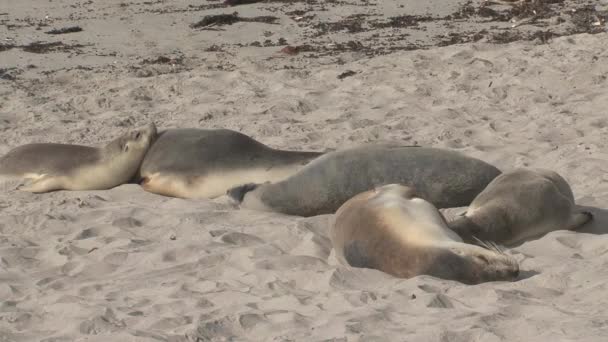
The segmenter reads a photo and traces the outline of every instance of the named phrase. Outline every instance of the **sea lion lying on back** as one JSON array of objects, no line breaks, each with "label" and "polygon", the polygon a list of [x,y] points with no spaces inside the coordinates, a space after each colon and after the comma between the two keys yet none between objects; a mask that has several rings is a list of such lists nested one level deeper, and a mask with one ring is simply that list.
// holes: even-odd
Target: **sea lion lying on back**
[{"label": "sea lion lying on back", "polygon": [[23,145],[10,151],[0,159],[0,179],[5,181],[22,180],[26,182],[19,187],[20,190],[39,193],[57,190],[99,190],[108,189],[129,182],[136,173],[149,147],[155,138],[157,133],[155,124],[151,123],[144,128],[132,129],[101,148],[77,145],[49,143],[39,143]]},{"label": "sea lion lying on back", "polygon": [[357,194],[372,189],[377,186],[394,183],[414,186],[424,198],[439,208],[463,206],[468,205],[500,172],[497,168],[483,161],[449,150],[424,147],[400,146],[384,144],[369,144],[362,146],[331,152],[315,160],[290,177],[282,181],[268,184],[246,184],[229,190],[228,194],[244,208],[278,212],[291,215],[308,216],[333,213],[346,201]]},{"label": "sea lion lying on back", "polygon": [[412,188],[396,184],[390,184],[356,195],[341,206],[335,214],[334,222],[330,229],[330,237],[338,259],[342,263],[350,266],[376,269],[401,278],[410,278],[419,275],[428,275],[448,280],[454,280],[467,284],[476,284],[490,281],[513,280],[519,275],[519,268],[515,259],[494,248],[488,249],[465,243],[450,229],[436,207],[416,195],[416,191]]}]

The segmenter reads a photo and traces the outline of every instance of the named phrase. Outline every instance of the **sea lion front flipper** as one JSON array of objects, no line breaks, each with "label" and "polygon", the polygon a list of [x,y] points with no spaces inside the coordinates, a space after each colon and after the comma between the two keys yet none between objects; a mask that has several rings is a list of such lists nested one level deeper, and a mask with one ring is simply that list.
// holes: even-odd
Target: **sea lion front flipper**
[{"label": "sea lion front flipper", "polygon": [[351,242],[345,246],[343,251],[344,257],[348,264],[353,267],[364,268],[368,268],[373,269],[378,267],[375,263],[372,257],[370,257],[365,245],[363,242],[356,240]]},{"label": "sea lion front flipper", "polygon": [[238,186],[237,186],[227,190],[226,194],[234,201],[239,204],[243,201],[245,194],[257,188],[260,184],[252,183],[248,183]]},{"label": "sea lion front flipper", "polygon": [[24,178],[23,183],[17,187],[17,190],[35,193],[42,193],[61,189],[61,184],[58,178],[51,175],[44,174],[34,177],[30,177]]}]

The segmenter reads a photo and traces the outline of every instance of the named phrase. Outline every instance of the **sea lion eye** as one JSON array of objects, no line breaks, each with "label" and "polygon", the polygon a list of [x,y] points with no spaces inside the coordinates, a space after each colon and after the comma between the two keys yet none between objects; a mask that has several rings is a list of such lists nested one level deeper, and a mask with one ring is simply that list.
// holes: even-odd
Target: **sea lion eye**
[{"label": "sea lion eye", "polygon": [[137,132],[135,136],[135,139],[139,139],[141,136],[141,132]]}]

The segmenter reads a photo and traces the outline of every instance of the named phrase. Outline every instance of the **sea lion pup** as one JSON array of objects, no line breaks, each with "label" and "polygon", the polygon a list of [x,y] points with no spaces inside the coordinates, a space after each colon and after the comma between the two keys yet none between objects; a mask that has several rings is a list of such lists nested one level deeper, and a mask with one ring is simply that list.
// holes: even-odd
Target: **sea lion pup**
[{"label": "sea lion pup", "polygon": [[574,197],[571,189],[566,180],[554,171],[543,169],[520,168],[502,174],[492,181],[471,203],[465,213],[447,224],[454,231],[466,242],[474,243],[476,238],[506,245],[513,245],[521,243],[529,239],[543,235],[552,231],[565,229],[573,230],[581,227],[592,219],[592,213],[575,209]]},{"label": "sea lion pup", "polygon": [[494,247],[483,248],[479,246],[464,243],[455,233],[448,228],[443,217],[432,204],[417,196],[415,189],[397,184],[389,184],[357,195],[342,205],[336,213],[333,224],[330,228],[330,237],[338,259],[341,263],[355,267],[376,269],[400,278],[409,278],[419,275],[428,275],[448,280],[453,280],[468,284],[476,284],[484,282],[513,280],[519,275],[519,268],[516,260]]},{"label": "sea lion pup", "polygon": [[0,158],[0,178],[4,180],[21,180],[25,183],[18,186],[19,190],[37,193],[42,193],[57,190],[105,190],[129,182],[136,173],[148,149],[155,138],[157,133],[155,125],[151,123],[144,127],[131,130],[112,141],[104,147],[93,147],[67,144],[45,143],[37,143],[24,145],[11,150],[4,156]]},{"label": "sea lion pup", "polygon": [[283,181],[271,184],[246,184],[229,190],[228,195],[245,208],[278,212],[291,215],[308,216],[333,213],[346,201],[357,194],[372,189],[377,186],[394,183],[408,185],[417,188],[421,196],[440,208],[468,205],[485,187],[490,181],[501,173],[497,168],[481,160],[469,157],[454,151],[436,148],[408,146],[398,146],[387,144],[368,144],[360,146],[332,152],[316,159],[297,173]]},{"label": "sea lion pup", "polygon": [[280,181],[296,172],[313,159],[323,154],[322,152],[285,151],[271,148],[242,133],[226,129],[169,129],[161,133],[146,155],[140,168],[141,185],[147,191],[167,196],[183,198],[212,198],[224,195],[229,188],[245,183],[254,182]]}]

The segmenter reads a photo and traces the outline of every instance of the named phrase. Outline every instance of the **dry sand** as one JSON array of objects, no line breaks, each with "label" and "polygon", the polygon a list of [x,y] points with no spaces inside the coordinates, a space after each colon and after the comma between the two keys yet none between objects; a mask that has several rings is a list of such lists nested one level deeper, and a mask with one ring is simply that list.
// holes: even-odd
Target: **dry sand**
[{"label": "dry sand", "polygon": [[[407,280],[396,279],[373,270],[345,268],[336,264],[327,235],[328,216],[302,218],[236,209],[225,197],[210,201],[175,199],[144,193],[138,185],[124,185],[108,191],[60,192],[36,195],[5,189],[0,194],[0,341],[324,341],[606,341],[608,330],[608,38],[606,31],[606,2],[558,1],[550,7],[520,8],[516,14],[503,5],[481,6],[479,1],[433,0],[400,6],[401,1],[270,2],[231,7],[213,1],[68,1],[0,0],[0,154],[23,143],[48,141],[97,145],[115,137],[128,127],[152,120],[160,127],[224,127],[239,130],[276,148],[318,150],[384,140],[454,149],[485,160],[505,170],[525,165],[554,169],[570,181],[578,202],[592,208],[596,220],[581,232],[558,231],[510,250],[523,269],[519,280],[468,286],[425,276]],[[201,30],[189,27],[208,15],[234,12],[250,20],[275,21],[255,16],[276,16],[278,23],[242,22],[224,26],[215,23]],[[78,25],[83,31],[53,36],[44,32]],[[297,55],[279,53],[289,43]]]}]

